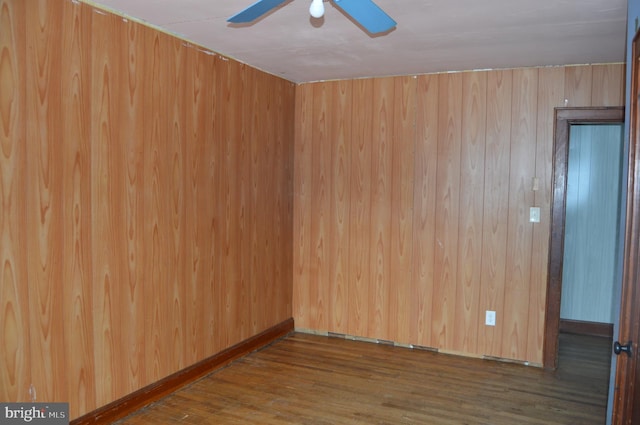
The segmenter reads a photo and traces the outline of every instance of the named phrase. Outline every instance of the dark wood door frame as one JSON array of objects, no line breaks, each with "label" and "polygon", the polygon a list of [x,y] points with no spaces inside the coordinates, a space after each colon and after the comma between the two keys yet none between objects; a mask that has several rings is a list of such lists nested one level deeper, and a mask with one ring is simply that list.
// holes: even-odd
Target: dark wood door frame
[{"label": "dark wood door frame", "polygon": [[543,367],[553,369],[557,368],[558,344],[562,282],[562,270],[563,266],[567,179],[570,126],[576,124],[624,123],[624,107],[615,108],[556,108],[555,115],[554,147],[551,214],[551,227],[547,291],[543,359]]}]

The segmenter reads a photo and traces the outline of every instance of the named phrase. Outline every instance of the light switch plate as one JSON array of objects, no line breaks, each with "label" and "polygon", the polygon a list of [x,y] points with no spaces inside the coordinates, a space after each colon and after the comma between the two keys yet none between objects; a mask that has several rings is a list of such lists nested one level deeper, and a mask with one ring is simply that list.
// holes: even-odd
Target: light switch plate
[{"label": "light switch plate", "polygon": [[531,207],[530,210],[530,214],[529,221],[533,223],[539,223],[540,221],[540,208],[538,207]]},{"label": "light switch plate", "polygon": [[486,313],[485,325],[490,326],[495,326],[496,324],[496,312],[494,311],[487,310]]}]

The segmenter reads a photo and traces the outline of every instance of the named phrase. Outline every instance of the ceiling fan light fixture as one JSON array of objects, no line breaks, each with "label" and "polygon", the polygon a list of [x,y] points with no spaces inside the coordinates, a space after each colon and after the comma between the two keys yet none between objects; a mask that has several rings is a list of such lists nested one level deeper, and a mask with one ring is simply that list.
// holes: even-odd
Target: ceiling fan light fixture
[{"label": "ceiling fan light fixture", "polygon": [[[338,7],[344,14],[361,26],[372,35],[381,34],[390,31],[396,27],[397,23],[378,6],[374,2],[374,0],[333,0],[334,6]],[[290,0],[257,0],[257,2],[238,13],[230,17],[227,21],[235,24],[252,22]],[[312,0],[309,10],[312,17],[317,18],[323,17],[324,13],[324,7],[323,0]]]},{"label": "ceiling fan light fixture", "polygon": [[311,7],[310,5],[309,11],[310,15],[315,18],[321,18],[324,14],[325,9],[324,8],[323,0],[312,0]]}]

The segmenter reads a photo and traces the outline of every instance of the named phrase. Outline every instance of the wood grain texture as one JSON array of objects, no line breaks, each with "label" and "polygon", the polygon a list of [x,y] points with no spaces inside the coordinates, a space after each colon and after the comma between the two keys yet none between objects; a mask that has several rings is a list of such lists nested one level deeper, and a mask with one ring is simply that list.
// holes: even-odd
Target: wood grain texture
[{"label": "wood grain texture", "polygon": [[[263,326],[263,330],[272,326],[272,317],[281,315],[292,318],[292,281],[293,255],[292,247],[293,233],[293,174],[294,128],[291,124],[291,120],[295,115],[295,84],[283,81],[281,86],[273,89],[274,97],[277,102],[277,117],[275,129],[273,136],[277,147],[274,157],[274,167],[279,170],[275,184],[276,202],[273,213],[277,218],[277,225],[275,229],[276,236],[271,250],[288,247],[278,256],[274,256],[275,272],[270,288],[273,288],[274,297],[277,308],[275,312],[271,312]],[[259,99],[255,99],[256,104],[259,105]],[[278,284],[286,281],[286,285]],[[260,175],[253,178],[261,178]]]},{"label": "wood grain texture", "polygon": [[[84,57],[91,48],[91,34],[92,12],[87,8],[79,7],[71,2],[65,2],[63,21],[70,23],[64,27],[63,48],[67,55],[62,63],[61,74],[62,106],[61,111],[63,150],[62,158],[63,180],[63,250],[67,259],[63,264],[63,291],[65,319],[64,339],[67,362],[65,366],[69,400],[75,399],[69,406],[70,416],[74,417],[96,406],[95,389],[95,373],[92,308],[93,304],[91,238],[91,149],[90,145],[91,89],[90,81],[91,65]],[[142,347],[144,339],[135,341],[136,347]],[[129,359],[134,364],[141,356]]]},{"label": "wood grain texture", "polygon": [[[224,264],[229,255],[227,251],[229,247],[227,243],[228,223],[227,211],[228,205],[228,194],[225,189],[227,160],[225,153],[228,143],[228,137],[226,133],[229,125],[229,120],[221,120],[222,115],[220,110],[216,109],[213,124],[214,140],[219,141],[213,146],[215,161],[214,189],[217,201],[214,206],[214,242],[215,249],[213,269],[215,274],[215,278],[212,297],[221,301],[220,308],[215,309],[216,332],[213,338],[217,347],[222,347],[229,338],[229,328],[218,328],[219,324],[224,323],[227,310],[230,308],[226,286],[228,279],[233,277],[224,275],[229,268]],[[214,81],[216,102],[229,108],[229,118],[233,120],[235,112],[234,105],[229,104],[231,96],[228,84],[229,80],[229,65],[227,61],[217,60],[215,65],[214,72],[216,77]]]},{"label": "wood grain texture", "polygon": [[235,345],[197,362],[179,371],[129,394],[122,398],[71,421],[72,425],[103,423],[111,423],[166,396],[171,393],[211,372],[229,365],[233,361],[246,355],[264,348],[270,344],[290,334],[293,330],[293,319],[288,319]]},{"label": "wood grain texture", "polygon": [[373,108],[372,104],[373,90],[373,80],[369,79],[353,81],[353,108],[351,112],[352,126],[352,140],[350,174],[351,189],[349,257],[349,286],[348,295],[350,304],[348,334],[367,336],[370,311],[374,306],[369,306],[370,258],[369,244],[370,240],[370,203],[372,159],[371,139],[372,135]]},{"label": "wood grain texture", "polygon": [[594,336],[613,339],[613,329],[614,325],[611,323],[591,322],[585,321],[577,321],[565,319],[561,319],[559,328],[560,334],[570,334]]},{"label": "wood grain texture", "polygon": [[125,324],[120,331],[123,343],[119,345],[121,350],[120,357],[128,359],[124,368],[127,393],[136,390],[142,386],[145,381],[144,342],[145,337],[144,258],[144,225],[145,221],[144,200],[144,127],[139,124],[144,118],[144,74],[141,72],[144,68],[145,47],[142,27],[129,21],[119,33],[122,51],[117,72],[122,76],[121,85],[122,94],[117,98],[120,115],[118,131],[121,139],[125,141],[121,154],[123,162],[123,204],[125,225],[123,229],[123,241],[126,241],[126,261],[123,265],[122,280],[123,289],[120,293],[119,304],[122,308],[121,315]]},{"label": "wood grain texture", "polygon": [[[487,84],[487,128],[485,162],[484,209],[483,218],[482,241],[483,250],[480,301],[478,328],[478,353],[494,356],[500,356],[502,352],[502,331],[506,317],[497,313],[504,310],[504,294],[506,279],[507,237],[507,227],[509,194],[510,128],[511,121],[512,71],[498,71],[489,73]],[[485,326],[484,315],[486,310],[496,311],[496,327]]]},{"label": "wood grain texture", "polygon": [[171,329],[167,317],[170,310],[166,300],[166,284],[165,259],[162,255],[165,245],[169,243],[165,213],[168,207],[164,205],[163,198],[164,189],[163,170],[169,169],[165,159],[166,141],[168,130],[168,112],[166,107],[167,101],[163,91],[162,82],[167,79],[162,63],[162,39],[157,33],[145,32],[145,55],[144,59],[146,76],[144,89],[145,97],[145,105],[143,121],[144,149],[143,163],[145,228],[143,233],[145,246],[143,261],[145,272],[144,298],[148,300],[145,306],[145,375],[149,381],[156,381],[162,377],[168,369],[167,362],[162,354],[170,351],[169,341],[164,339],[164,329]]},{"label": "wood grain texture", "polygon": [[313,213],[311,225],[311,273],[309,281],[310,292],[315,300],[315,311],[310,312],[314,318],[314,328],[328,331],[328,306],[331,301],[330,284],[325,284],[332,280],[330,257],[332,248],[330,244],[331,216],[331,201],[330,197],[331,187],[331,142],[329,134],[329,119],[334,92],[331,85],[318,84],[314,86],[313,116],[317,118],[314,122],[312,137],[313,162],[310,164],[312,168],[312,186],[311,209]]},{"label": "wood grain texture", "polygon": [[507,230],[507,249],[503,316],[504,314],[501,358],[516,358],[526,353],[527,341],[532,235],[533,226],[529,221],[529,207],[533,205],[534,197],[531,177],[535,172],[536,115],[537,109],[538,74],[536,69],[513,70],[513,82],[509,185],[509,200]]},{"label": "wood grain texture", "polygon": [[2,207],[0,211],[0,362],[0,400],[29,400],[27,389],[32,381],[30,366],[30,321],[27,249],[28,241],[24,229],[27,229],[27,198],[23,195],[27,191],[25,163],[27,159],[26,138],[27,107],[26,90],[26,53],[27,42],[25,4],[21,2],[2,0],[0,4],[0,53],[0,102],[0,200]]},{"label": "wood grain texture", "polygon": [[[451,352],[509,358],[542,365],[543,355],[550,220],[553,107],[564,105],[565,97],[582,104],[592,102],[592,87],[604,87],[602,93],[619,90],[617,76],[623,65],[612,65],[596,70],[596,66],[543,68],[423,75],[410,82],[411,76],[308,84],[298,86],[296,132],[298,188],[312,183],[312,190],[304,194],[296,190],[296,230],[301,262],[295,267],[294,290],[306,296],[293,299],[299,327],[430,347]],[[324,197],[335,199],[336,181],[335,137],[329,136],[348,113],[339,101],[346,86],[351,86],[351,138],[338,142],[350,151],[350,198],[339,203],[323,201]],[[346,244],[342,222],[335,220],[347,203],[349,207],[348,254],[336,253],[335,235]],[[347,285],[349,317],[347,331],[336,319],[344,307],[340,286]],[[348,262],[349,278],[343,283],[336,274],[332,255]],[[541,207],[542,223],[528,223],[530,206]],[[486,309],[498,312],[496,327],[484,325]],[[411,229],[411,253],[403,248],[402,233]],[[330,154],[318,145],[320,137],[334,147]],[[308,242],[300,238],[312,229],[314,237]],[[307,249],[312,259],[304,266]],[[331,165],[323,164],[331,154]],[[411,211],[411,220],[403,219]],[[413,138],[411,149],[407,137]]]},{"label": "wood grain texture", "polygon": [[269,285],[261,259],[264,251],[264,237],[259,229],[266,229],[270,224],[263,207],[266,207],[264,199],[270,198],[260,193],[264,189],[261,185],[260,178],[270,164],[269,162],[265,162],[262,156],[261,144],[265,137],[264,119],[270,116],[271,112],[264,108],[260,108],[260,99],[268,95],[268,87],[264,87],[267,77],[261,74],[256,74],[256,78],[252,103],[254,107],[251,112],[252,122],[252,135],[250,142],[248,159],[250,164],[252,180],[249,186],[251,203],[251,222],[255,223],[250,232],[250,248],[251,256],[250,260],[252,281],[250,286],[251,302],[251,326],[254,332],[260,331],[263,327],[269,313],[274,308],[266,303],[264,297],[269,288],[265,288],[264,285]]},{"label": "wood grain texture", "polygon": [[4,267],[0,287],[0,371],[1,398],[8,401],[69,401],[72,419],[149,385],[291,317],[292,211],[294,85],[141,25],[79,2],[0,1],[0,78],[1,168],[0,258]]},{"label": "wood grain texture", "polygon": [[620,106],[624,104],[625,70],[618,64],[605,64],[601,65],[593,65],[592,70],[591,106],[603,107],[614,106]]},{"label": "wood grain texture", "polygon": [[[272,97],[276,106],[273,112],[274,120],[268,114],[263,120],[270,120],[274,125],[273,133],[269,137],[274,146],[273,162],[270,166],[279,171],[271,184],[273,188],[271,192],[274,199],[269,201],[269,192],[265,190],[261,191],[272,205],[270,216],[275,218],[276,225],[271,227],[273,233],[272,244],[264,251],[263,259],[269,259],[273,264],[273,274],[270,282],[266,286],[272,291],[274,310],[270,310],[267,305],[263,305],[267,311],[265,319],[260,329],[255,329],[247,337],[254,335],[273,326],[273,317],[284,317],[288,319],[292,317],[291,299],[292,295],[292,247],[293,200],[292,196],[293,182],[293,159],[294,129],[290,121],[295,115],[295,106],[293,100],[295,96],[295,84],[283,81],[279,86],[270,84],[271,78],[255,69],[251,69],[253,75],[262,74],[265,81],[264,85],[270,87]],[[253,78],[248,72],[243,75],[256,85],[259,79]],[[252,176],[252,180],[261,180],[266,171],[260,175]],[[281,246],[288,248],[272,256],[272,250],[280,250]],[[254,103],[256,108],[260,108],[260,98],[255,98]]]},{"label": "wood grain texture", "polygon": [[332,121],[329,127],[329,143],[332,149],[331,153],[330,226],[329,236],[331,249],[329,255],[331,278],[327,296],[330,301],[327,307],[328,321],[328,328],[340,333],[348,333],[348,313],[349,309],[348,286],[349,260],[350,178],[351,146],[349,142],[351,138],[351,120],[347,117],[352,108],[352,85],[348,82],[342,81],[334,83],[337,87],[331,87],[334,94],[330,109],[339,118]]},{"label": "wood grain texture", "polygon": [[435,282],[432,301],[432,331],[431,346],[449,350],[453,350],[455,337],[454,329],[456,318],[456,298],[458,263],[458,229],[460,181],[460,161],[462,126],[462,73],[439,75],[439,99],[438,136],[436,186],[435,246],[434,277]]},{"label": "wood grain texture", "polygon": [[378,338],[385,339],[390,318],[389,313],[390,293],[392,289],[390,283],[390,260],[391,238],[391,196],[393,133],[393,106],[395,85],[393,78],[374,79],[372,104],[373,110],[371,144],[371,187],[369,209],[370,218],[369,239],[370,244],[369,253],[369,318],[366,336],[372,338]]},{"label": "wood grain texture", "polygon": [[296,91],[295,100],[296,105],[295,110],[294,190],[293,251],[293,272],[294,280],[299,283],[293,287],[293,315],[296,319],[296,325],[301,328],[311,329],[312,325],[309,307],[312,301],[309,292],[310,254],[310,239],[312,211],[309,207],[311,200],[311,184],[312,178],[310,165],[313,160],[311,141],[313,109],[310,101],[313,97],[313,84],[300,86]]},{"label": "wood grain texture", "polygon": [[482,236],[486,135],[486,117],[487,73],[464,73],[463,78],[463,105],[461,121],[464,125],[462,129],[461,144],[459,204],[458,269],[456,291],[455,334],[453,349],[458,352],[477,352],[478,320],[482,317],[479,313],[480,287],[482,271]]},{"label": "wood grain texture", "polygon": [[[0,97],[2,208],[0,214],[1,308],[0,395],[11,402],[29,400],[28,385],[34,382],[38,398],[66,398],[74,418],[99,407],[287,319],[293,310],[303,326],[433,346],[433,295],[446,293],[434,263],[437,238],[446,236],[435,224],[447,216],[447,234],[462,235],[470,224],[450,207],[456,202],[470,202],[469,193],[451,193],[458,201],[438,205],[445,192],[435,178],[444,178],[454,190],[463,170],[440,160],[437,152],[469,159],[438,138],[472,130],[463,109],[475,95],[456,94],[454,108],[444,108],[445,81],[477,77],[442,76],[395,77],[294,86],[290,83],[83,3],[0,0]],[[486,129],[479,322],[485,309],[503,309],[506,236],[502,233],[509,188],[503,166],[512,160],[502,144],[511,135],[511,71],[487,71]],[[564,95],[614,103],[621,65],[608,68],[564,68]],[[459,238],[441,241],[451,248],[446,260],[457,263],[454,296],[458,298],[462,245]],[[477,354],[491,354],[502,343],[479,324]],[[467,341],[456,333],[456,323],[437,323],[438,333],[446,326],[446,340]],[[539,353],[540,340],[528,333],[526,353]],[[543,319],[528,306],[528,329]],[[324,189],[322,223],[313,207]],[[317,152],[331,156],[315,166]],[[526,116],[527,125],[537,125],[537,116]],[[321,127],[315,106],[325,111]],[[320,129],[327,145],[321,145],[315,130]],[[396,282],[411,274],[410,286]],[[518,351],[517,359],[536,359]],[[464,296],[479,289],[466,286]],[[535,289],[524,279],[529,294]],[[603,84],[601,95],[592,92]]]},{"label": "wood grain texture", "polygon": [[411,332],[412,339],[417,345],[426,346],[432,346],[432,330],[431,326],[433,311],[432,302],[433,290],[435,282],[434,275],[436,218],[436,185],[438,137],[439,122],[438,117],[439,80],[437,75],[418,76],[417,90],[414,194],[414,228],[413,251],[414,258],[412,282],[412,299],[410,312]]},{"label": "wood grain texture", "polygon": [[209,159],[207,146],[198,142],[199,139],[211,137],[211,130],[199,124],[207,122],[206,114],[212,110],[212,84],[208,78],[213,67],[207,65],[208,61],[193,48],[186,48],[185,53],[185,68],[193,71],[185,74],[184,102],[186,114],[184,123],[185,135],[184,145],[185,177],[184,201],[185,213],[184,231],[185,237],[184,250],[185,300],[185,327],[184,362],[188,365],[204,357],[207,352],[204,338],[210,338],[207,324],[209,318],[199,312],[205,311],[205,301],[209,288],[207,261],[211,256],[211,245],[207,244],[210,218],[207,213],[213,210],[212,196],[203,192],[203,183],[209,182]]},{"label": "wood grain texture", "polygon": [[27,127],[27,157],[32,158],[27,168],[27,192],[27,227],[34,232],[28,243],[29,284],[31,347],[31,360],[32,376],[40,397],[45,400],[62,401],[66,399],[66,389],[54,384],[62,380],[64,360],[62,306],[62,265],[59,246],[62,242],[62,170],[58,165],[61,161],[61,150],[56,148],[56,143],[60,138],[60,109],[56,104],[60,96],[60,63],[52,54],[53,46],[61,42],[61,34],[58,30],[62,9],[46,2],[38,2],[36,7],[27,9],[26,27],[27,31],[27,49],[30,61],[34,66],[28,68],[27,81],[34,90],[27,90],[27,114],[34,119]]},{"label": "wood grain texture", "polygon": [[411,333],[411,321],[409,317],[412,306],[413,293],[412,288],[413,240],[414,198],[414,178],[416,129],[414,124],[416,116],[417,77],[407,77],[395,79],[394,117],[392,162],[391,237],[390,280],[389,284],[392,288],[390,292],[388,335],[395,335],[398,342],[408,343],[412,340]]},{"label": "wood grain texture", "polygon": [[185,107],[183,94],[185,90],[184,53],[183,41],[170,37],[163,37],[167,59],[165,63],[169,77],[164,89],[167,95],[169,114],[166,153],[166,163],[167,167],[164,171],[164,188],[166,200],[164,213],[168,215],[168,243],[165,247],[167,277],[168,288],[171,294],[168,300],[169,310],[167,317],[170,328],[168,359],[170,366],[165,373],[169,374],[186,367],[183,356],[185,343],[184,331],[185,319],[185,291],[183,254],[184,202],[184,141],[185,137],[184,126],[184,119]]},{"label": "wood grain texture", "polygon": [[592,103],[593,77],[593,67],[589,66],[569,66],[565,68],[565,82],[564,86],[565,90],[564,97],[564,107],[579,107],[594,106]]},{"label": "wood grain texture", "polygon": [[[211,302],[216,299],[216,288],[219,283],[219,266],[217,261],[219,249],[217,243],[217,235],[219,231],[219,220],[216,206],[219,195],[216,184],[218,176],[217,143],[203,143],[202,147],[203,155],[203,173],[198,181],[199,205],[200,210],[203,251],[202,262],[203,280],[204,285],[203,290],[202,310],[197,314],[205,323],[205,331],[203,345],[203,356],[223,350],[217,338],[220,324],[217,320],[217,308],[211,308]],[[199,135],[198,140],[215,140],[215,125],[218,121],[217,115],[222,103],[219,99],[214,78],[208,77],[216,74],[218,59],[206,56],[199,52],[198,56],[200,61],[204,62],[204,73],[203,78],[206,83],[205,88],[202,93],[205,109],[202,113],[202,119],[193,124],[199,128]]]},{"label": "wood grain texture", "polygon": [[409,423],[455,425],[463,424],[524,425],[571,425],[575,424],[594,425],[603,423],[606,415],[608,372],[610,364],[610,339],[589,336],[563,335],[560,368],[557,374],[535,368],[390,346],[296,333],[237,361],[170,395],[164,399],[121,420],[115,425],[159,423],[171,423],[182,419],[193,423],[214,422],[218,424],[256,423],[274,425],[303,423],[356,425],[366,423]]},{"label": "wood grain texture", "polygon": [[119,339],[124,325],[119,309],[122,287],[123,268],[127,264],[126,251],[119,248],[127,246],[122,224],[125,221],[123,192],[124,174],[120,172],[123,163],[122,146],[119,142],[119,123],[121,110],[119,102],[121,55],[119,25],[120,19],[115,16],[94,12],[92,22],[96,34],[92,38],[93,61],[92,66],[92,98],[94,103],[92,110],[91,152],[92,182],[91,211],[94,224],[92,229],[93,301],[94,327],[93,332],[96,381],[96,401],[100,406],[124,395],[126,368],[121,368]]},{"label": "wood grain texture", "polygon": [[[261,192],[261,176],[267,164],[273,164],[273,168],[281,172],[286,165],[278,166],[274,163],[261,161],[261,153],[259,149],[264,136],[262,125],[264,118],[273,113],[267,110],[262,113],[259,104],[261,98],[270,99],[268,92],[261,92],[260,89],[266,81],[261,73],[247,68],[243,80],[244,102],[255,104],[254,108],[243,110],[243,122],[251,122],[251,125],[243,126],[241,139],[243,170],[239,177],[246,183],[237,188],[241,193],[240,197],[242,216],[242,249],[253,254],[240,256],[240,268],[245,271],[242,276],[244,294],[243,301],[249,308],[251,314],[239,319],[247,322],[253,333],[261,331],[269,311],[277,310],[281,297],[263,298],[263,291],[271,287],[270,276],[262,276],[263,272],[257,268],[263,255],[268,252],[268,244],[260,250],[259,234],[250,223],[260,224],[261,227],[265,226],[265,218],[272,217],[270,211],[263,209],[263,205],[276,205],[273,196],[277,195],[279,200],[281,188],[278,184],[273,187],[271,195],[260,198]],[[280,229],[284,217],[278,216],[275,228]],[[268,308],[265,302],[272,303],[273,309]],[[269,134],[264,140],[271,140],[271,134]],[[274,285],[270,292],[274,289],[282,289]],[[277,153],[272,159],[278,160]],[[265,230],[269,229],[270,225],[266,224]]]},{"label": "wood grain texture", "polygon": [[[254,158],[259,166],[259,172],[254,173],[254,182],[259,201],[256,205],[266,213],[260,214],[259,239],[261,243],[258,260],[259,267],[256,275],[258,287],[266,295],[261,298],[261,317],[258,330],[265,330],[269,325],[270,317],[277,313],[277,294],[283,295],[285,291],[279,291],[275,281],[276,275],[276,263],[270,253],[279,248],[276,244],[276,231],[277,225],[271,217],[277,218],[275,212],[278,205],[276,196],[279,178],[266,179],[262,177],[273,170],[278,162],[276,148],[278,136],[275,123],[278,119],[277,99],[275,87],[267,83],[270,78],[265,74],[261,74],[257,99],[269,99],[256,107],[262,106],[259,129],[267,132],[260,137],[260,149]],[[285,169],[280,169],[278,173],[284,173]],[[276,119],[268,119],[271,115]],[[280,255],[284,255],[283,251]]]},{"label": "wood grain texture", "polygon": [[[288,205],[283,198],[281,193],[290,191],[288,186],[289,178],[283,180],[280,176],[289,174],[284,164],[290,164],[290,161],[283,161],[280,155],[282,143],[280,133],[287,127],[286,122],[288,118],[280,114],[279,97],[280,90],[276,90],[276,87],[267,83],[270,78],[266,75],[262,75],[264,82],[259,85],[268,88],[267,97],[272,105],[266,112],[273,115],[274,119],[269,120],[267,116],[263,116],[261,128],[266,124],[270,130],[265,141],[269,147],[269,155],[262,155],[261,160],[262,168],[260,173],[255,175],[255,180],[262,183],[258,190],[262,196],[263,204],[268,206],[267,215],[264,215],[265,225],[263,234],[268,238],[261,255],[261,259],[267,264],[268,280],[259,286],[268,290],[268,296],[263,305],[264,311],[263,320],[259,330],[262,331],[270,326],[270,317],[283,311],[281,306],[287,302],[284,298],[288,292],[284,288],[280,289],[275,283],[282,280],[285,276],[290,277],[290,270],[285,274],[279,275],[280,263],[279,258],[285,258],[288,254],[289,250],[282,252],[279,257],[273,257],[266,261],[270,252],[280,248],[279,241],[284,242],[280,236],[287,233],[282,231],[284,224],[289,228],[291,221]],[[270,168],[280,170],[273,180],[268,180],[261,177],[267,173]],[[272,224],[268,217],[275,217],[276,226]],[[286,238],[286,243],[290,245],[290,238]],[[268,306],[274,306],[273,310]],[[287,144],[293,142],[288,140]]]},{"label": "wood grain texture", "polygon": [[[225,346],[237,342],[238,314],[239,293],[231,288],[241,288],[241,271],[238,266],[240,261],[240,248],[236,242],[242,240],[240,231],[242,218],[239,209],[239,192],[235,187],[237,168],[240,164],[239,142],[240,130],[237,124],[242,122],[242,111],[239,102],[233,102],[233,95],[242,88],[238,73],[239,69],[231,62],[225,62],[220,64],[223,69],[217,82],[219,90],[223,100],[226,104],[226,119],[218,121],[220,142],[219,151],[220,159],[219,163],[220,171],[218,185],[220,203],[218,205],[221,220],[220,235],[221,240],[220,263],[221,279],[220,283],[222,304],[218,317],[219,323],[229,323],[228,327],[221,332],[221,345]],[[256,250],[260,250],[260,246],[256,246]]]},{"label": "wood grain texture", "polygon": [[[242,252],[251,252],[254,241],[254,234],[251,223],[257,222],[260,215],[261,209],[254,200],[254,196],[256,189],[254,183],[261,173],[256,168],[261,162],[253,160],[256,154],[253,149],[254,140],[259,140],[261,133],[259,124],[262,120],[256,117],[259,110],[258,104],[259,100],[257,88],[261,84],[260,73],[247,66],[242,74],[242,89],[243,93],[242,104],[255,104],[249,114],[244,114],[243,121],[247,123],[241,127],[240,136],[238,140],[242,172],[237,175],[241,182],[237,189],[239,193],[240,225],[241,238],[238,242],[240,246],[240,253],[239,265],[241,272],[240,280],[241,284],[240,289],[241,293],[240,300],[241,311],[247,311],[251,312],[240,316],[240,324],[241,335],[249,335],[262,330],[258,312],[264,311],[264,307],[257,296],[258,290],[261,286],[255,279],[254,275],[255,271],[252,266],[254,255],[242,255]],[[278,183],[273,194],[277,196],[276,206],[280,203],[281,190],[286,190],[286,186],[282,189]],[[281,230],[281,224],[287,218],[278,216],[275,228]],[[283,162],[279,167],[283,169],[287,166],[286,157],[283,152]],[[276,297],[275,303],[280,303],[280,297]]]}]

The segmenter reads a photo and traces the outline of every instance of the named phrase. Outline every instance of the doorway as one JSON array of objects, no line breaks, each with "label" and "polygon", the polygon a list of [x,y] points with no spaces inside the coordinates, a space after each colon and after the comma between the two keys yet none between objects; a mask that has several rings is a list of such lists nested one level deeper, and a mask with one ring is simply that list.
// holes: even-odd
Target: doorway
[{"label": "doorway", "polygon": [[[551,217],[551,231],[546,311],[545,334],[543,357],[544,368],[557,369],[559,330],[560,322],[564,259],[565,225],[567,206],[567,193],[569,150],[572,126],[589,125],[622,124],[624,120],[624,108],[557,108],[554,139],[553,188],[553,195]],[[617,261],[614,281],[619,285],[622,276],[620,261]],[[614,314],[616,316],[618,307],[614,306]],[[624,197],[621,197],[620,205],[625,202]],[[617,241],[620,246],[622,241]],[[624,208],[623,204],[618,208]]]},{"label": "doorway", "polygon": [[613,324],[620,311],[615,296],[619,291],[622,269],[620,260],[622,252],[621,213],[622,209],[623,123],[578,123],[570,125],[567,177],[562,288],[560,320],[561,330],[611,338],[613,334]]}]

